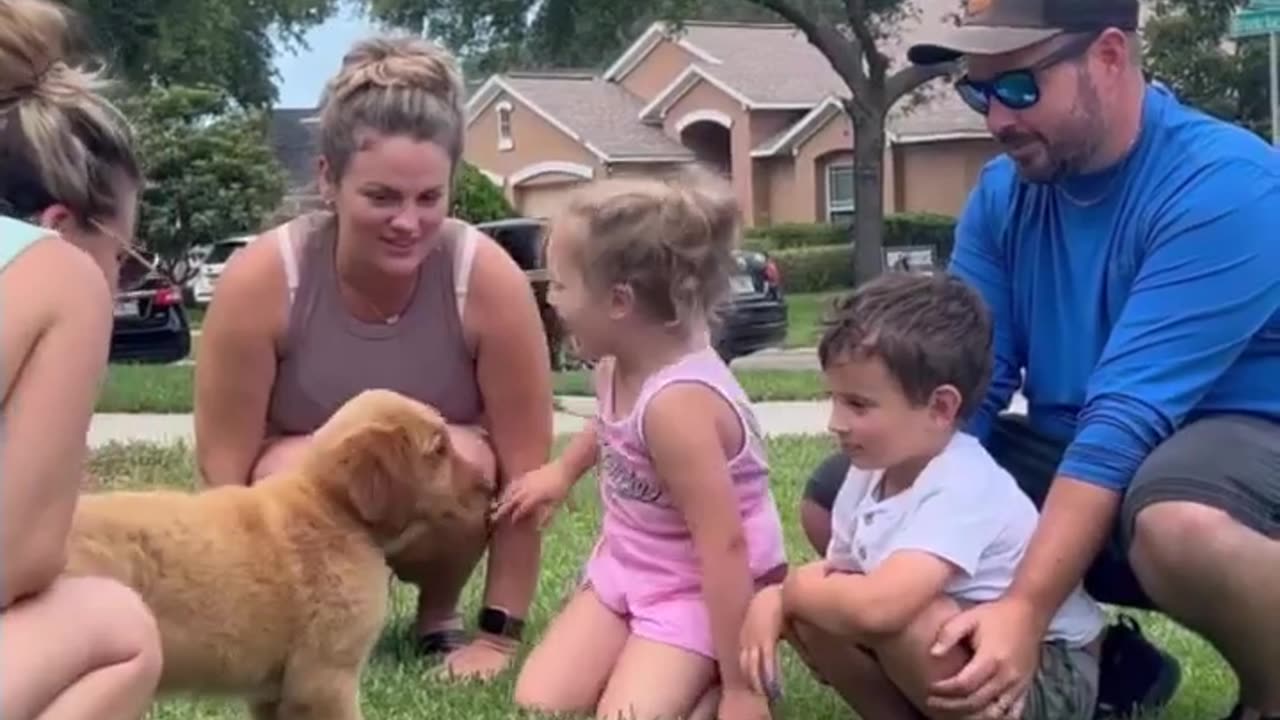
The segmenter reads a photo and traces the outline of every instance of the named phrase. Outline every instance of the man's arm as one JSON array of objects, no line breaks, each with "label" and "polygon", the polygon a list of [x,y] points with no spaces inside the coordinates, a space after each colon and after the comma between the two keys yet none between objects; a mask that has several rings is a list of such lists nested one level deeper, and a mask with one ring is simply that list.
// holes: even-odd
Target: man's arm
[{"label": "man's arm", "polygon": [[1000,242],[1003,222],[1007,215],[1008,171],[997,165],[989,165],[964,208],[956,228],[955,245],[947,271],[965,281],[980,294],[989,310],[993,329],[993,361],[992,374],[987,393],[980,407],[968,424],[967,431],[984,441],[987,437],[997,416],[1008,407],[1014,394],[1021,386],[1022,360],[1016,340],[1012,302],[1012,286],[1008,267]]},{"label": "man's arm", "polygon": [[1272,169],[1223,161],[1201,180],[1196,204],[1170,209],[1154,228],[1130,295],[1089,382],[1075,441],[1068,447],[1045,504],[1041,521],[1008,596],[1027,602],[1043,625],[1080,580],[1112,527],[1125,488],[1151,451],[1171,435],[1237,359],[1258,332],[1280,309],[1280,246],[1273,232],[1280,218],[1280,178]]}]

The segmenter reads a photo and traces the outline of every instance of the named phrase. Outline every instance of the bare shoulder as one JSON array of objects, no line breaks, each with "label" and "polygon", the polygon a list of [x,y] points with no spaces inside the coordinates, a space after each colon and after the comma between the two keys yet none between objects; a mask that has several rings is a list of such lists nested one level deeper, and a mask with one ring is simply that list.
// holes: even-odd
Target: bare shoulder
[{"label": "bare shoulder", "polygon": [[471,229],[477,239],[474,260],[471,272],[470,285],[471,291],[498,297],[509,299],[512,294],[532,296],[527,276],[507,251],[494,239],[480,230]]},{"label": "bare shoulder", "polygon": [[[55,236],[37,242],[12,261],[0,278],[0,307],[4,310],[0,323],[0,340],[2,344],[0,375],[3,389],[0,396],[6,396],[24,362],[41,337],[57,326],[90,354],[100,353],[104,363],[112,326],[112,299],[107,281],[102,270],[86,252]],[[50,277],[57,278],[57,292],[49,292]]]},{"label": "bare shoulder", "polygon": [[465,316],[469,329],[480,334],[499,328],[507,328],[516,323],[532,322],[540,328],[540,319],[529,278],[505,249],[495,240],[481,231],[469,228],[476,238],[475,251],[468,282],[468,309]]},{"label": "bare shoulder", "polygon": [[273,337],[284,327],[288,287],[277,233],[274,228],[255,237],[243,248],[232,255],[219,279],[204,325],[204,331],[217,333],[228,329],[251,330],[271,333]]},{"label": "bare shoulder", "polygon": [[[112,321],[112,301],[107,281],[102,270],[88,253],[56,236],[52,235],[37,242],[16,258],[3,274],[2,292],[6,307],[21,308],[27,321],[36,320],[38,325],[50,324],[57,317],[66,313],[82,317],[87,321],[104,323],[109,327]],[[57,278],[58,292],[48,292],[50,277]]]}]

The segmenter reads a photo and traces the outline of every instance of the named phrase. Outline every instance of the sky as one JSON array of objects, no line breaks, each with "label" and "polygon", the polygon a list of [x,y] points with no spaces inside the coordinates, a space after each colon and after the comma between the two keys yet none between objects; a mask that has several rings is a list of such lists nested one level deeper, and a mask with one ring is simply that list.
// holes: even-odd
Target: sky
[{"label": "sky", "polygon": [[355,11],[345,8],[333,17],[307,34],[305,38],[309,50],[297,49],[297,54],[286,51],[277,54],[275,65],[278,74],[279,96],[276,107],[289,108],[315,108],[325,83],[338,69],[343,55],[355,41],[376,31],[376,26]]}]

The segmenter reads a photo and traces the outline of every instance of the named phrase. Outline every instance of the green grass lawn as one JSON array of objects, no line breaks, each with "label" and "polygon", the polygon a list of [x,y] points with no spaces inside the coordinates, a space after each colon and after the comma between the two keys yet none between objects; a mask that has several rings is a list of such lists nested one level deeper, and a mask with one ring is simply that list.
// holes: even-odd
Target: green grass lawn
[{"label": "green grass lawn", "polygon": [[[189,413],[192,408],[194,366],[187,365],[120,365],[112,365],[97,406],[97,412],[146,413]],[[819,399],[825,391],[818,373],[810,371],[739,370],[735,373],[751,398],[756,401],[795,401]],[[556,374],[554,388],[556,395],[591,395],[589,377],[583,370]]]},{"label": "green grass lawn", "polygon": [[[407,633],[414,596],[403,586],[396,586],[391,618],[362,684],[363,713],[369,720],[412,718],[491,720],[515,717],[535,717],[514,712],[510,703],[514,674],[510,671],[491,684],[468,683],[448,685],[426,678],[427,667],[410,653]],[[545,538],[539,589],[531,614],[527,638],[534,642],[573,587],[583,561],[592,546],[599,517],[595,486],[588,477],[578,486],[569,505],[556,517]],[[1214,651],[1198,638],[1160,617],[1140,617],[1147,634],[1180,657],[1184,668],[1184,684],[1165,716],[1173,720],[1204,720],[1224,716],[1235,696],[1234,679]],[[110,488],[189,485],[195,471],[189,448],[179,444],[165,446],[133,444],[108,446],[92,454],[91,471]],[[813,559],[797,524],[796,504],[806,474],[829,453],[830,444],[822,438],[775,438],[768,441],[775,493],[784,519],[789,556],[794,563]],[[851,717],[830,691],[811,680],[788,648],[782,656],[785,696],[780,715],[795,719]],[[227,720],[244,717],[240,704],[216,700],[169,699],[159,702],[149,717],[155,720]],[[475,577],[464,595],[463,617],[473,617],[481,590]]]},{"label": "green grass lawn", "polygon": [[786,300],[788,307],[788,331],[784,346],[791,348],[801,348],[816,347],[822,332],[821,323],[824,314],[831,301],[841,294],[831,291],[830,293],[801,294],[786,295]]}]

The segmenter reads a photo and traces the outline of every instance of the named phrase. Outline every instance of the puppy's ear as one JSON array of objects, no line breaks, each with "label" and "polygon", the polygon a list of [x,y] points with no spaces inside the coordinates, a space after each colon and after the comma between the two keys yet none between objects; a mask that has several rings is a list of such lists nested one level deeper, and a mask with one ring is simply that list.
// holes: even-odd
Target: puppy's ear
[{"label": "puppy's ear", "polygon": [[344,438],[339,451],[346,470],[340,479],[342,488],[357,516],[368,525],[379,526],[386,525],[397,512],[396,483],[401,480],[395,473],[403,472],[404,462],[403,458],[407,436],[404,428],[387,424],[370,424]]},{"label": "puppy's ear", "polygon": [[390,511],[391,495],[391,480],[376,463],[366,462],[357,465],[347,479],[347,493],[353,508],[361,520],[370,525],[377,525],[385,519]]}]

